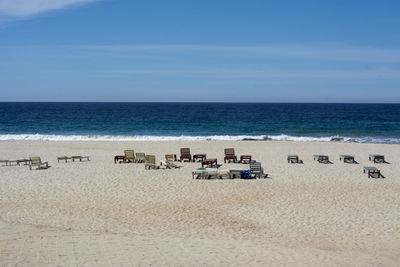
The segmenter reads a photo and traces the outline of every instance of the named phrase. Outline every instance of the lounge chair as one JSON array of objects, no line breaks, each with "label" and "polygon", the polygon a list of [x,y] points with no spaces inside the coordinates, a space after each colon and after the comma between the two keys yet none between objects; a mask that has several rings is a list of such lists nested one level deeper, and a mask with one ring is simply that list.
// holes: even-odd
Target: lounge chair
[{"label": "lounge chair", "polygon": [[329,157],[325,155],[321,155],[317,154],[318,155],[314,155],[314,160],[316,160],[320,163],[322,163],[327,164],[332,162],[329,161]]},{"label": "lounge chair", "polygon": [[350,155],[340,155],[340,161],[344,160],[342,161],[345,163],[354,163],[352,164],[356,163],[354,156]]},{"label": "lounge chair", "polygon": [[190,163],[192,159],[192,157],[190,153],[190,148],[181,148],[180,151],[181,151],[180,160],[181,162],[185,160],[185,159],[189,161]]},{"label": "lounge chair", "polygon": [[383,178],[385,177],[381,174],[380,170],[379,170],[375,167],[364,167],[363,173],[364,171],[364,173],[368,172],[368,178]]},{"label": "lounge chair", "polygon": [[145,156],[146,160],[145,169],[158,169],[158,167],[155,162],[156,162],[155,157],[155,155],[147,155]]},{"label": "lounge chair", "polygon": [[124,150],[124,155],[125,153],[123,161],[125,163],[130,162],[134,163],[135,161],[135,155],[134,150]]},{"label": "lounge chair", "polygon": [[136,153],[136,162],[139,163],[144,163],[146,160],[145,153]]},{"label": "lounge chair", "polygon": [[162,166],[165,166],[166,169],[176,169],[181,167],[179,166],[174,163],[167,160],[163,161],[162,159],[160,162],[161,167]]},{"label": "lounge chair", "polygon": [[297,164],[299,163],[303,163],[303,161],[299,159],[299,156],[297,155],[288,155],[287,159],[288,161],[288,163],[293,163]]},{"label": "lounge chair", "polygon": [[385,159],[384,155],[376,154],[370,154],[369,157],[370,162],[371,160],[375,163],[388,163],[385,160]]},{"label": "lounge chair", "polygon": [[237,161],[237,156],[235,155],[234,148],[227,148],[225,149],[224,150],[225,154],[224,161],[226,164],[226,161],[230,162],[230,160],[233,160],[234,163],[238,162]]},{"label": "lounge chair", "polygon": [[218,178],[218,172],[216,168],[199,168],[193,171],[192,172],[192,178],[195,179],[205,179]]},{"label": "lounge chair", "polygon": [[165,154],[165,160],[171,162],[176,161],[176,155],[174,154]]},{"label": "lounge chair", "polygon": [[42,162],[40,157],[30,157],[30,162],[29,167],[31,171],[32,169],[32,167],[36,166],[38,170],[39,169],[45,168],[45,169],[49,168],[48,162]]},{"label": "lounge chair", "polygon": [[252,161],[254,162],[250,162],[250,169],[251,175],[255,177],[256,178],[265,178],[268,176],[264,174],[264,171],[262,167],[260,162],[256,162]]}]

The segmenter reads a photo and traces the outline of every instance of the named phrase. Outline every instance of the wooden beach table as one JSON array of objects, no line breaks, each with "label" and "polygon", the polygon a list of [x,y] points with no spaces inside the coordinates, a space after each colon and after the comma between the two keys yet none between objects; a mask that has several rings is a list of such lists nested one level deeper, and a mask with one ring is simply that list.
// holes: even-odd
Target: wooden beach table
[{"label": "wooden beach table", "polygon": [[385,163],[385,160],[384,155],[376,154],[370,154],[369,157],[369,161],[373,161],[375,163]]},{"label": "wooden beach table", "polygon": [[206,154],[194,154],[193,157],[193,162],[197,161],[198,160],[202,161],[201,162],[206,159]]},{"label": "wooden beach table", "polygon": [[355,161],[354,156],[350,155],[340,155],[340,161],[344,160],[342,161],[345,163],[355,163]]},{"label": "wooden beach table", "polygon": [[251,163],[252,157],[251,155],[241,155],[240,158],[240,162],[243,163],[248,163],[249,165],[250,161]]},{"label": "wooden beach table", "polygon": [[299,156],[297,155],[291,154],[293,155],[288,155],[287,159],[288,161],[288,163],[299,163]]},{"label": "wooden beach table", "polygon": [[328,163],[329,161],[329,157],[325,155],[321,155],[318,154],[314,155],[314,160],[316,160],[320,163]]},{"label": "wooden beach table", "polygon": [[384,177],[381,174],[380,170],[379,170],[375,167],[364,167],[364,168],[363,172],[366,173],[367,171],[368,175],[368,178],[379,178]]},{"label": "wooden beach table", "polygon": [[214,167],[212,166],[217,166],[217,158],[211,158],[209,159],[204,159],[202,162],[202,167],[207,166]]}]

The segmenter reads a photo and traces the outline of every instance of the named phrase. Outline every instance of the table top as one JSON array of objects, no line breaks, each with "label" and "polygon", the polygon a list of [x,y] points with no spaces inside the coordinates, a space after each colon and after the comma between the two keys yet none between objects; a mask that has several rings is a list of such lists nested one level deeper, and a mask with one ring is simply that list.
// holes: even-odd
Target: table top
[{"label": "table top", "polygon": [[341,158],[346,158],[347,157],[354,158],[354,156],[350,155],[340,155]]},{"label": "table top", "polygon": [[290,154],[292,155],[288,155],[289,159],[290,157],[294,157],[298,158],[298,155]]},{"label": "table top", "polygon": [[203,162],[206,162],[217,161],[217,158],[210,158],[203,160]]},{"label": "table top", "polygon": [[206,156],[206,154],[194,154],[194,156]]}]

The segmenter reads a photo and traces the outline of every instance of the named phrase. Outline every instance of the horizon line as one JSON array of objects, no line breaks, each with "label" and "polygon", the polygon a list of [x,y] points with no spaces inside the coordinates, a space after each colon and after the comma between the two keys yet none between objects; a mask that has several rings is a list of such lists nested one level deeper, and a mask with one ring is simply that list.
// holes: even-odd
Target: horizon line
[{"label": "horizon line", "polygon": [[109,104],[116,103],[122,103],[120,104],[127,103],[150,103],[173,104],[217,104],[221,103],[226,104],[232,103],[233,104],[400,104],[400,102],[286,102],[282,101],[282,102],[278,101],[274,102],[253,102],[219,101],[0,101],[0,103],[111,103]]}]

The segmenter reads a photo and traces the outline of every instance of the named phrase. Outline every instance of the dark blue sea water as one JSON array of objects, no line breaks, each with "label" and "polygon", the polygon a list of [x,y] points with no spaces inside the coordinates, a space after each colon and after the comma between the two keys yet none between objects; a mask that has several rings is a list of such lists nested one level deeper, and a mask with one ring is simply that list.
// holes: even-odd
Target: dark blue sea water
[{"label": "dark blue sea water", "polygon": [[240,140],[244,139],[267,140],[321,141],[388,143],[400,143],[400,104],[300,104],[256,103],[6,103],[2,102],[0,106],[0,140]]}]

